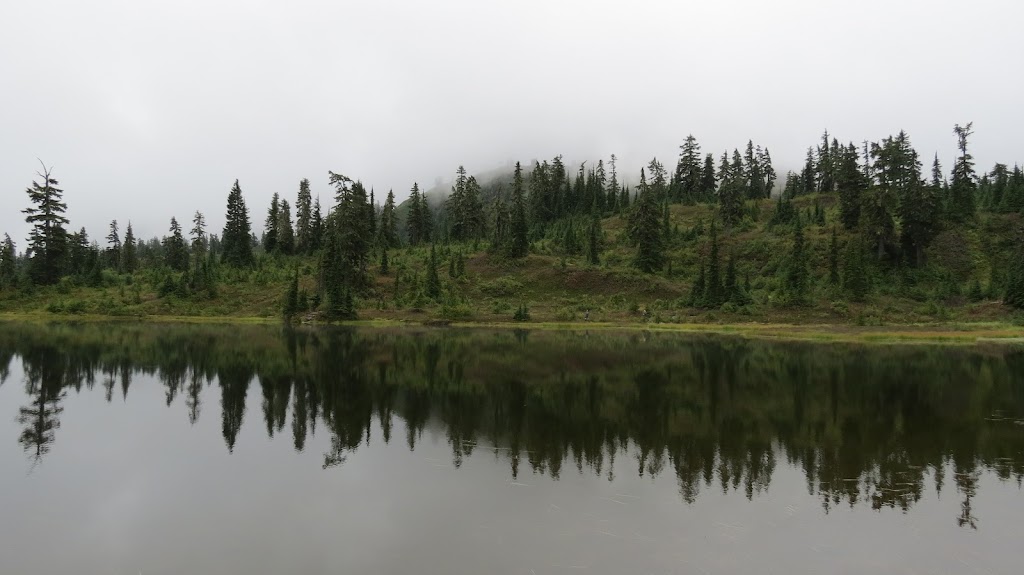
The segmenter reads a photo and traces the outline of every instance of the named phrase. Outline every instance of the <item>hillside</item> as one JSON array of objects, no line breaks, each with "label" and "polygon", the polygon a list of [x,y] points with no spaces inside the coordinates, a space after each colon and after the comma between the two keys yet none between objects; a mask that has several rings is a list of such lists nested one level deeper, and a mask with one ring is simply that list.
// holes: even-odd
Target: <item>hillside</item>
[{"label": "hillside", "polygon": [[[670,223],[673,233],[666,250],[668,264],[664,273],[645,275],[631,266],[636,250],[625,237],[626,218],[617,214],[601,219],[604,247],[599,265],[588,265],[583,255],[563,255],[557,242],[545,238],[533,242],[530,255],[518,261],[487,253],[487,241],[438,243],[437,257],[443,295],[438,303],[422,296],[430,248],[408,247],[390,251],[389,274],[383,275],[376,264],[371,268],[373,285],[356,303],[359,318],[423,321],[442,320],[508,322],[522,304],[529,310],[530,322],[567,322],[588,320],[598,322],[847,324],[856,325],[935,324],[986,322],[1022,322],[1021,314],[1002,304],[1001,269],[1006,269],[1022,222],[1019,214],[980,213],[974,224],[947,227],[937,235],[927,251],[927,263],[921,268],[869,264],[866,271],[872,289],[863,301],[854,301],[840,287],[829,285],[829,242],[834,228],[841,246],[860,238],[837,224],[837,198],[833,193],[797,197],[792,203],[802,214],[813,213],[815,206],[824,211],[824,225],[811,223],[804,225],[811,276],[810,295],[804,305],[790,305],[780,300],[780,286],[793,241],[792,225],[767,226],[777,202],[770,199],[748,202],[753,217],[719,235],[721,268],[730,254],[735,257],[738,282],[749,281],[749,304],[726,303],[713,309],[693,306],[689,300],[702,260],[709,258],[709,226],[715,205],[670,205]],[[260,254],[253,270],[221,269],[215,297],[161,294],[165,272],[147,269],[131,275],[104,270],[100,286],[86,286],[67,278],[57,285],[24,290],[5,290],[0,297],[0,312],[62,316],[86,314],[125,316],[279,317],[294,265],[299,271],[299,286],[309,302],[316,290],[316,258]],[[462,257],[465,273],[448,276]],[[971,292],[976,283],[981,295]]]}]

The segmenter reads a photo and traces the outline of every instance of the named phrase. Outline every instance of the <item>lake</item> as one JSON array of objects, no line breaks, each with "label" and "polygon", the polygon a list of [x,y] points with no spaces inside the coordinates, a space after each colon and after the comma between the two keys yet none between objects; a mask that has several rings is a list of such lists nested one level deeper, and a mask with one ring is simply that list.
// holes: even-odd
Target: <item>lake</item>
[{"label": "lake", "polygon": [[266,326],[0,323],[0,573],[150,574],[165,573],[599,574],[732,573],[1019,573],[1024,560],[1024,347],[990,344],[972,346],[813,344],[659,332],[301,328]]}]

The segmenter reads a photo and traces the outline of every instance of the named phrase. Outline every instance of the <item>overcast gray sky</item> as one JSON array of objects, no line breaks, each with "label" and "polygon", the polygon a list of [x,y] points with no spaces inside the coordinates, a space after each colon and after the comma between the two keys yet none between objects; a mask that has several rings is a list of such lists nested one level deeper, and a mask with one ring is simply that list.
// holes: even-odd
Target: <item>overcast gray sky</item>
[{"label": "overcast gray sky", "polygon": [[566,0],[501,2],[466,0],[347,2],[33,0],[0,5],[0,232],[9,231],[23,251],[25,192],[43,158],[63,185],[72,225],[102,239],[109,220],[131,221],[142,238],[165,233],[170,215],[188,221],[197,208],[207,214],[211,230],[220,233],[228,189],[239,178],[258,231],[273,191],[292,201],[303,176],[326,201],[328,170],[344,173],[384,193],[391,187],[401,200],[415,180],[428,186],[463,163],[471,173],[518,161],[564,154],[569,163],[617,154],[631,173],[653,156],[674,167],[679,145],[689,132],[716,156],[751,139],[770,148],[779,172],[797,165],[825,128],[843,141],[876,140],[905,128],[927,165],[936,150],[947,169],[955,151],[953,124],[975,121],[972,149],[981,167],[1024,160],[1020,26],[1024,4],[1013,1],[858,0],[746,0],[687,2]]}]

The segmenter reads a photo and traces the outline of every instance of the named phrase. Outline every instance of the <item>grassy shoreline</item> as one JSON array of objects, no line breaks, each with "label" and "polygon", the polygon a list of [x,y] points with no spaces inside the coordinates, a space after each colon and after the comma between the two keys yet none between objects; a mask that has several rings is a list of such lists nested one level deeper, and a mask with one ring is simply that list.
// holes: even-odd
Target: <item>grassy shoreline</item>
[{"label": "grassy shoreline", "polygon": [[[370,318],[333,324],[356,327],[403,328],[437,327],[546,330],[649,331],[701,334],[727,335],[759,339],[845,343],[887,343],[979,344],[983,343],[1024,344],[1024,327],[1001,322],[906,324],[866,327],[837,324],[731,323],[674,323],[550,321],[524,322],[464,321],[442,321],[419,318]],[[0,321],[15,322],[98,322],[220,324],[281,324],[281,317],[155,315],[121,316],[93,314],[69,315],[42,312],[0,312]],[[318,322],[306,322],[306,326],[328,325]]]}]

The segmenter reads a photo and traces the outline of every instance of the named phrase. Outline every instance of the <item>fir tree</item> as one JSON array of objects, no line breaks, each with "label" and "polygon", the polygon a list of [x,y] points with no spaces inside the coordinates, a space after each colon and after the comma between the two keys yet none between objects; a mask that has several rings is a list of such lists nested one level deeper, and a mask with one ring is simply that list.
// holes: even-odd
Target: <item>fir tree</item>
[{"label": "fir tree", "polygon": [[4,242],[0,246],[0,289],[4,289],[13,285],[16,277],[16,249],[14,243],[8,234],[4,234]]},{"label": "fir tree", "polygon": [[120,234],[116,220],[112,220],[109,227],[109,232],[107,238],[108,245],[106,251],[107,266],[116,271],[120,271],[121,267],[121,254],[122,248]]},{"label": "fir tree", "polygon": [[188,270],[189,257],[185,242],[182,234],[182,230],[175,217],[171,217],[170,228],[171,235],[164,238],[163,243],[165,264],[173,270],[183,272]]},{"label": "fir tree", "polygon": [[838,164],[836,171],[836,188],[839,194],[840,212],[840,219],[847,230],[856,228],[860,220],[862,200],[862,193],[866,186],[866,182],[858,164],[859,153],[852,142],[848,147],[842,148],[836,153],[841,155],[837,158]]},{"label": "fir tree", "polygon": [[378,244],[383,247],[385,251],[390,248],[395,248],[400,247],[399,237],[397,231],[397,217],[395,211],[395,199],[393,191],[389,190],[385,203],[381,212],[381,218],[378,235],[379,235]]},{"label": "fir tree", "polygon": [[[529,250],[528,229],[522,172],[520,163],[516,162],[513,178],[512,202],[509,226],[509,241],[506,256],[513,258],[521,258],[526,256]],[[614,161],[613,160],[612,179],[615,179]]]},{"label": "fir tree", "polygon": [[124,241],[122,247],[122,255],[121,262],[123,271],[129,274],[134,273],[138,268],[138,263],[136,239],[134,235],[131,222],[129,221],[125,234]]},{"label": "fir tree", "polygon": [[280,201],[279,194],[275,192],[272,197],[272,201],[268,211],[265,223],[263,242],[264,251],[268,254],[277,251],[278,224],[280,208]]},{"label": "fir tree", "polygon": [[660,270],[664,263],[664,245],[661,230],[659,202],[653,191],[645,184],[643,171],[641,171],[641,188],[637,204],[634,209],[631,234],[637,245],[637,251],[634,261],[634,266],[646,273],[653,273]]},{"label": "fir tree", "polygon": [[406,228],[409,244],[414,246],[419,245],[427,239],[428,235],[426,231],[426,216],[423,212],[424,203],[421,200],[421,195],[419,190],[418,183],[414,183],[411,192],[409,202],[410,207],[406,223]]},{"label": "fir tree", "polygon": [[954,132],[957,137],[960,154],[953,169],[950,187],[950,201],[948,209],[948,214],[951,220],[961,222],[966,221],[974,217],[976,206],[975,202],[976,178],[974,169],[973,156],[968,153],[968,139],[973,132],[972,127],[974,123],[970,122],[965,126],[955,125]]},{"label": "fir tree", "polygon": [[701,172],[701,180],[699,197],[701,202],[713,202],[716,196],[717,182],[713,155],[709,153],[705,156],[704,166]]},{"label": "fir tree", "polygon": [[389,265],[388,252],[387,248],[381,248],[381,257],[379,269],[380,275],[386,276],[389,272]]},{"label": "fir tree", "polygon": [[37,174],[43,179],[41,184],[35,181],[26,191],[33,205],[21,211],[26,215],[26,222],[33,225],[29,236],[30,272],[33,282],[44,285],[53,284],[59,280],[63,272],[68,253],[68,235],[64,227],[70,221],[63,215],[68,207],[62,200],[63,190],[57,187],[60,183],[52,177],[51,169],[43,166],[43,171]]},{"label": "fir tree", "polygon": [[290,255],[294,253],[295,245],[295,239],[291,216],[291,211],[290,206],[287,200],[282,200],[279,207],[278,218],[275,226],[277,235],[276,242],[277,243],[276,250],[280,253],[286,255]]},{"label": "fir tree", "polygon": [[322,247],[324,231],[324,223],[320,205],[319,196],[314,201],[313,213],[310,219],[310,227],[308,253],[318,251]]},{"label": "fir tree", "polygon": [[228,197],[225,227],[221,236],[223,256],[223,261],[229,265],[240,267],[251,266],[254,262],[250,236],[251,232],[249,216],[238,180],[236,180]]},{"label": "fir tree", "polygon": [[295,252],[301,254],[307,254],[311,253],[312,239],[312,198],[310,188],[309,180],[304,178],[300,182],[296,205],[295,248]]}]

